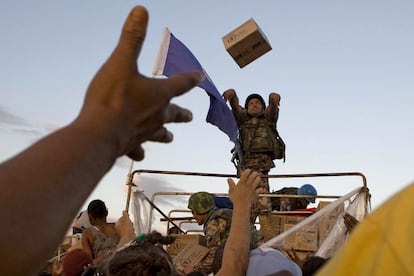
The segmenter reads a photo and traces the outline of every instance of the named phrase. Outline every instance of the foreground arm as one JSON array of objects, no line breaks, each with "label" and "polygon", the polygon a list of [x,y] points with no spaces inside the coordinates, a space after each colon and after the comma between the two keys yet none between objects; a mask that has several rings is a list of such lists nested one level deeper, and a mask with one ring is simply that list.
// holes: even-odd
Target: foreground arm
[{"label": "foreground arm", "polygon": [[216,275],[245,275],[247,271],[250,245],[250,216],[251,206],[256,199],[257,196],[255,191],[256,187],[260,180],[260,175],[256,172],[248,169],[242,172],[240,179],[236,186],[232,179],[228,179],[229,190],[229,194],[233,204],[233,209],[232,222],[229,236],[224,249],[223,256],[222,267]]},{"label": "foreground arm", "polygon": [[131,241],[135,238],[135,235],[133,223],[129,217],[128,213],[127,211],[123,211],[122,217],[116,222],[116,230],[119,236],[120,236],[120,240],[116,248],[116,249],[120,249],[121,248],[126,244]]},{"label": "foreground arm", "polygon": [[0,195],[0,218],[7,226],[2,227],[0,238],[3,254],[1,260],[0,275],[33,275],[37,273],[60,243],[70,224],[84,202],[104,175],[111,167],[119,156],[126,154],[137,161],[143,159],[144,153],[141,144],[146,141],[170,142],[173,136],[163,125],[169,122],[187,122],[192,120],[191,112],[169,103],[171,99],[184,93],[196,85],[202,79],[202,72],[184,73],[168,79],[157,80],[145,77],[138,72],[137,59],[145,37],[148,18],[147,11],[141,7],[135,7],[125,22],[119,42],[111,56],[98,72],[90,84],[80,114],[71,124],[47,136],[13,158],[0,165],[0,183],[4,186]]}]

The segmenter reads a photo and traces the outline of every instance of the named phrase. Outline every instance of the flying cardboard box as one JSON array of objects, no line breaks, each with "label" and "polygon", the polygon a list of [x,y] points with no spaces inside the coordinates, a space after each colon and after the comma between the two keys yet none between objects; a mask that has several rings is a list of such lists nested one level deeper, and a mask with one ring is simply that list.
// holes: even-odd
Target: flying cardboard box
[{"label": "flying cardboard box", "polygon": [[222,38],[225,48],[239,66],[241,68],[252,62],[272,49],[270,44],[262,31],[252,18]]}]

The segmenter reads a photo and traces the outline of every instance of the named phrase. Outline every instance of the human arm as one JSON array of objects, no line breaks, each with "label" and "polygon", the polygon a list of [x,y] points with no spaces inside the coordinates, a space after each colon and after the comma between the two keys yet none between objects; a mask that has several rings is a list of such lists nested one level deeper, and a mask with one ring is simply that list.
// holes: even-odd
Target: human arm
[{"label": "human arm", "polygon": [[346,212],[343,217],[345,226],[346,226],[348,232],[351,233],[354,228],[359,224],[359,222],[355,217],[350,214]]},{"label": "human arm", "polygon": [[148,20],[148,14],[144,7],[136,7],[131,12],[126,21],[118,44],[109,58],[93,78],[88,89],[82,109],[76,119],[70,124],[40,140],[19,154],[0,165],[0,183],[8,188],[1,189],[0,198],[1,220],[9,225],[4,227],[0,239],[4,254],[0,268],[0,275],[32,275],[37,273],[58,246],[76,214],[97,184],[118,158],[125,154],[136,160],[143,160],[144,151],[141,145],[146,141],[172,142],[172,134],[163,126],[167,122],[191,122],[192,116],[190,111],[170,103],[171,99],[184,93],[194,87],[204,77],[201,72],[184,73],[168,79],[154,79],[145,77],[138,72],[137,59],[145,37]]},{"label": "human arm", "polygon": [[82,247],[93,259],[94,257],[92,248],[93,246],[93,242],[92,233],[90,228],[88,228],[84,230],[82,234],[82,240],[81,238]]},{"label": "human arm", "polygon": [[249,169],[243,171],[237,185],[235,183],[231,178],[228,179],[229,191],[229,195],[233,203],[233,210],[232,223],[229,236],[224,249],[222,266],[216,275],[245,275],[247,271],[249,257],[250,241],[250,218],[251,206],[257,197],[255,190],[260,181],[260,177],[258,173]]},{"label": "human arm", "polygon": [[269,95],[269,104],[265,111],[267,117],[274,118],[274,121],[277,122],[278,118],[279,111],[280,101],[281,98],[279,94],[274,92],[271,92]]},{"label": "human arm", "polygon": [[130,219],[127,211],[123,211],[123,214],[121,218],[117,221],[115,225],[116,231],[120,237],[120,240],[118,244],[116,249],[118,249],[122,247],[127,243],[134,239],[135,238],[135,234],[134,230],[133,223]]},{"label": "human arm", "polygon": [[239,104],[239,100],[236,91],[233,89],[229,89],[224,92],[223,93],[223,97],[226,102],[229,101],[231,107],[234,113],[240,113],[242,109]]}]

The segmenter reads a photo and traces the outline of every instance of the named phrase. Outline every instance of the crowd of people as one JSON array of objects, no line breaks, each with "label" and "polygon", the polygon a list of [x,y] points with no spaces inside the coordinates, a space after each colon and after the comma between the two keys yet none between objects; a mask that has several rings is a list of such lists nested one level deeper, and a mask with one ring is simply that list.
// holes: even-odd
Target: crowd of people
[{"label": "crowd of people", "polygon": [[[73,122],[40,140],[20,153],[0,165],[0,182],[7,186],[0,195],[1,220],[6,223],[0,236],[2,252],[0,275],[35,275],[58,246],[76,214],[99,181],[112,166],[118,157],[125,155],[137,161],[144,159],[143,143],[147,141],[171,142],[174,136],[165,128],[166,123],[192,121],[191,111],[170,103],[171,99],[188,91],[196,85],[206,76],[201,72],[183,73],[163,80],[148,78],[138,72],[137,61],[145,37],[148,21],[148,11],[139,5],[133,9],[125,21],[118,45],[92,80],[87,90],[84,103],[78,116]],[[413,239],[412,229],[413,221],[411,213],[414,185],[410,185],[361,222],[353,231],[348,243],[331,260],[310,260],[308,265],[318,263],[319,275],[409,275],[413,273],[411,247]],[[129,215],[125,211],[116,224],[106,222],[107,211],[101,201],[94,201],[88,213],[93,229],[104,235],[103,239],[90,228],[85,230],[84,248],[69,252],[62,265],[63,275],[180,275],[162,246],[172,242],[171,237],[154,232],[135,236]],[[224,225],[226,239],[223,243],[221,262],[216,275],[304,275],[300,267],[290,259],[273,248],[252,248],[251,235],[252,218],[257,214],[257,190],[268,192],[264,177],[271,166],[267,159],[266,166],[255,168],[246,161],[240,168],[237,184],[232,178],[227,179],[230,198],[232,202],[231,225]],[[276,121],[280,96],[275,94],[270,96],[269,112],[272,122]],[[202,215],[212,216],[211,210],[195,202],[188,203],[195,216]],[[252,96],[245,107],[264,111],[265,104],[260,97]],[[235,93],[229,92],[225,97],[237,111]],[[209,220],[200,218],[199,222],[208,228]],[[395,216],[394,210],[399,210],[403,220]],[[253,153],[245,159],[261,154],[266,151]],[[206,230],[212,239],[220,238]],[[264,205],[269,210],[270,202],[266,201]]]}]

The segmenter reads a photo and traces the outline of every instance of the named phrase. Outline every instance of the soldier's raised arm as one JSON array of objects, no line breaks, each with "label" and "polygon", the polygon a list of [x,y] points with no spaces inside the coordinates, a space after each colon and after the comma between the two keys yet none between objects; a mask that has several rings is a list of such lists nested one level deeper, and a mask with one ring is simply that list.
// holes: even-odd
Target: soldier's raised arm
[{"label": "soldier's raised arm", "polygon": [[277,121],[280,103],[280,100],[281,98],[279,94],[275,92],[271,92],[269,95],[269,104],[265,111],[267,116],[274,117],[276,117],[276,121]]},{"label": "soldier's raised arm", "polygon": [[243,171],[237,185],[235,183],[231,178],[228,179],[229,191],[229,195],[233,203],[233,209],[232,222],[229,236],[224,249],[222,266],[216,275],[218,276],[225,275],[246,275],[249,261],[250,235],[250,218],[251,206],[257,199],[256,188],[260,180],[260,175],[255,171],[248,169]]},{"label": "soldier's raised arm", "polygon": [[235,90],[233,89],[229,89],[224,92],[223,93],[223,97],[226,102],[229,101],[231,107],[233,111],[240,112],[242,108],[240,107],[239,103],[239,99]]}]

